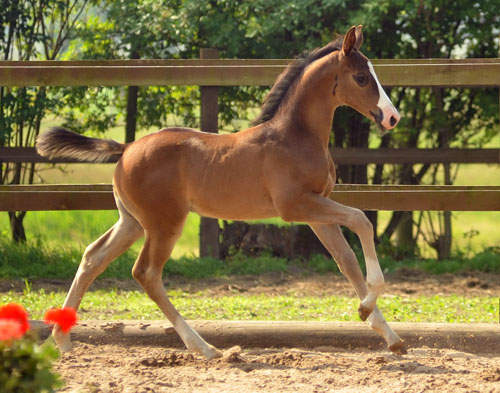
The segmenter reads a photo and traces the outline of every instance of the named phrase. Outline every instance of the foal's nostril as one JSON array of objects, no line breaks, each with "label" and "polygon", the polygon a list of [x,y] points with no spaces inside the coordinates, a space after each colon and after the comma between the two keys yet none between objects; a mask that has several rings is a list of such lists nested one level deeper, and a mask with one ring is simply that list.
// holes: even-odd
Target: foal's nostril
[{"label": "foal's nostril", "polygon": [[390,120],[390,124],[391,126],[395,126],[397,124],[398,120],[393,116],[391,116]]}]

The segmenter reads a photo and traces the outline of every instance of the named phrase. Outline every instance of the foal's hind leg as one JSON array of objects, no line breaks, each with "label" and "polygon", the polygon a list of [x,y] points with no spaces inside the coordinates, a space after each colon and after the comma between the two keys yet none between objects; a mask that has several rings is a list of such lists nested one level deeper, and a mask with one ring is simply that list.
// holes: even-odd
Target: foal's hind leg
[{"label": "foal's hind leg", "polygon": [[[341,271],[351,283],[360,299],[364,299],[366,295],[367,290],[362,273],[354,253],[345,239],[338,225],[310,224],[310,226],[325,247],[330,253],[337,263]],[[390,328],[379,309],[376,306],[368,318],[371,328],[381,335],[387,343],[390,350],[397,353],[406,353],[403,340]]]},{"label": "foal's hind leg", "polygon": [[[98,275],[102,273],[113,260],[125,251],[139,238],[143,236],[144,231],[140,225],[125,209],[119,200],[116,200],[120,215],[120,217],[116,224],[97,240],[86,248],[81,262],[70,289],[65,300],[63,307],[71,307],[77,310],[85,292]],[[69,333],[65,334],[56,326],[53,330],[52,334],[54,339],[60,350],[66,351],[71,349],[71,345]]]},{"label": "foal's hind leg", "polygon": [[221,352],[208,343],[191,328],[178,312],[170,301],[165,291],[162,281],[162,270],[165,263],[170,256],[172,250],[181,233],[185,218],[183,218],[176,223],[167,223],[164,220],[160,225],[156,225],[152,230],[146,230],[145,243],[143,248],[133,268],[132,275],[141,285],[149,296],[160,308],[172,324],[182,340],[189,350],[195,351],[203,355],[210,360],[222,356]]}]

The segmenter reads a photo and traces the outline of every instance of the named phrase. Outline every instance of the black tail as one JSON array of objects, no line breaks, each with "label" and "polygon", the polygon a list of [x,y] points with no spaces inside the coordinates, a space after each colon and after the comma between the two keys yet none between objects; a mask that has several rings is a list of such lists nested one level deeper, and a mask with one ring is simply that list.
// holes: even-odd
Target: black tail
[{"label": "black tail", "polygon": [[60,127],[53,127],[44,133],[38,136],[36,144],[37,152],[42,156],[50,158],[71,158],[83,161],[92,162],[105,162],[114,156],[122,156],[125,145],[113,140],[87,137]]}]

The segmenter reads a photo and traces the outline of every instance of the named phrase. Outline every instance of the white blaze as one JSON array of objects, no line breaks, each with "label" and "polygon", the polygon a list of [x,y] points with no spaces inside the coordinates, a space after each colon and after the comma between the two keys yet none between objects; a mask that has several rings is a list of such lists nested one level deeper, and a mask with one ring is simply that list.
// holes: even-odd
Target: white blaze
[{"label": "white blaze", "polygon": [[383,117],[381,124],[387,131],[391,129],[400,121],[400,116],[398,112],[382,87],[377,77],[372,64],[369,60],[368,62],[368,66],[371,73],[377,85],[379,93],[379,99],[377,104],[378,108],[382,111]]},{"label": "white blaze", "polygon": [[372,64],[369,60],[368,62],[368,66],[371,73],[377,84],[379,93],[379,100],[377,106],[381,109],[382,109],[388,106],[393,106],[393,105],[391,101],[382,87],[379,81]]}]

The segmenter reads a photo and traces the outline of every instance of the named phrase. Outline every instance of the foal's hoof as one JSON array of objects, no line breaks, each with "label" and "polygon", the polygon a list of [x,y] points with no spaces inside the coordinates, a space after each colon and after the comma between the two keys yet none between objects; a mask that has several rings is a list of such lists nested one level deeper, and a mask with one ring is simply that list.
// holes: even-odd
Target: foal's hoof
[{"label": "foal's hoof", "polygon": [[54,329],[52,333],[52,336],[60,352],[68,352],[72,350],[72,344],[71,342],[69,333],[62,333],[62,332],[55,329]]},{"label": "foal's hoof", "polygon": [[398,355],[403,355],[407,354],[407,352],[404,341],[402,340],[398,342],[389,346],[388,349],[392,352]]},{"label": "foal's hoof", "polygon": [[223,357],[223,353],[216,348],[210,345],[208,345],[208,347],[203,351],[203,355],[208,359],[206,360],[212,360],[214,359]]},{"label": "foal's hoof", "polygon": [[358,309],[358,313],[362,321],[366,321],[369,316],[372,312],[373,311],[362,304],[361,303]]}]

